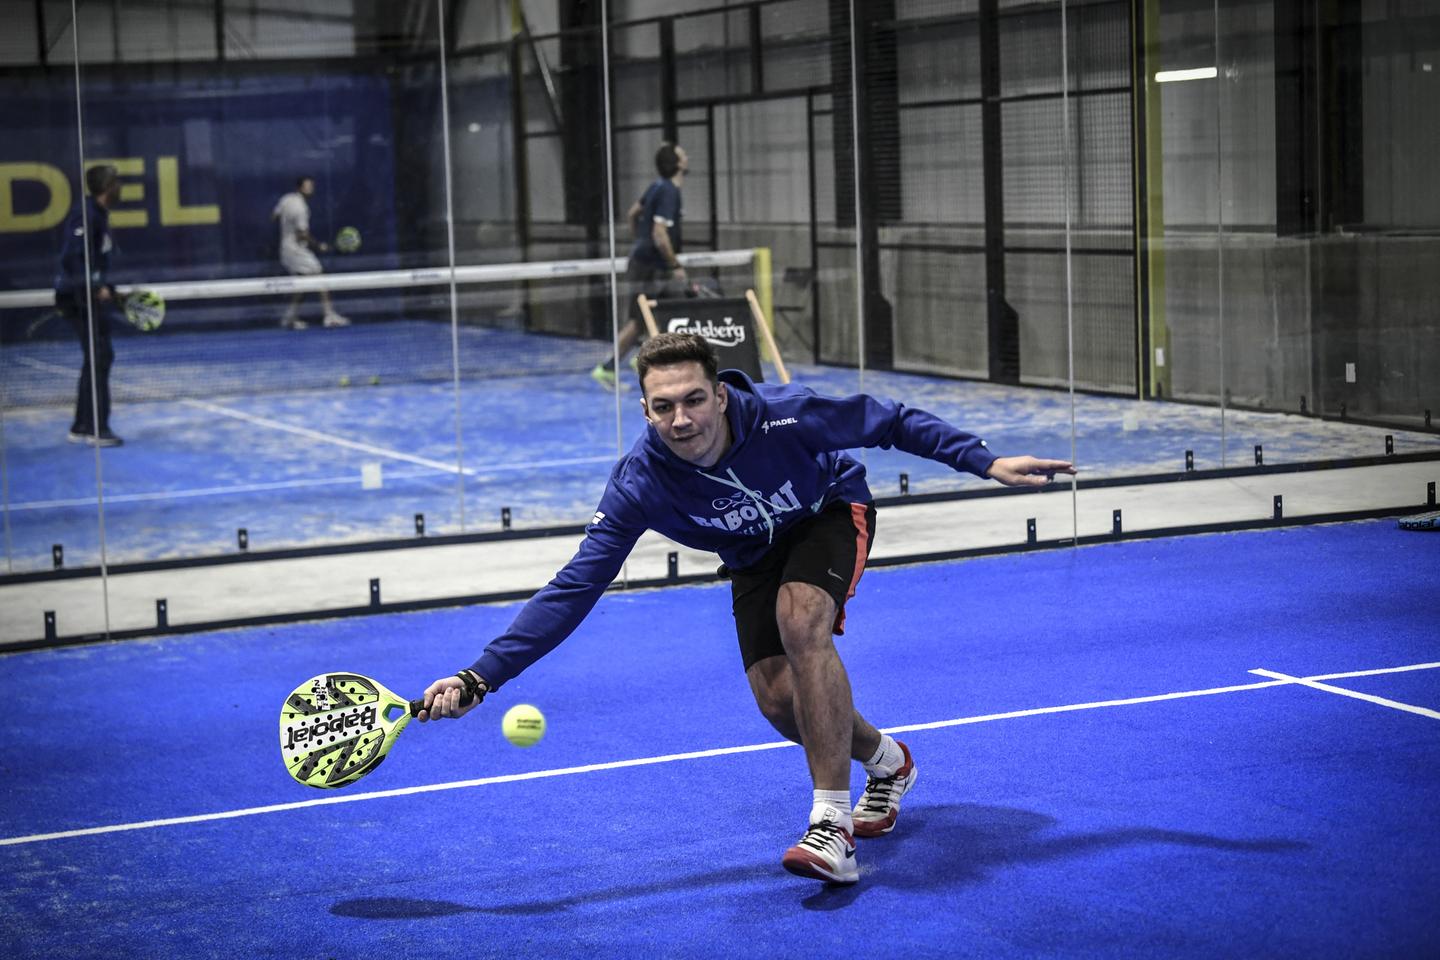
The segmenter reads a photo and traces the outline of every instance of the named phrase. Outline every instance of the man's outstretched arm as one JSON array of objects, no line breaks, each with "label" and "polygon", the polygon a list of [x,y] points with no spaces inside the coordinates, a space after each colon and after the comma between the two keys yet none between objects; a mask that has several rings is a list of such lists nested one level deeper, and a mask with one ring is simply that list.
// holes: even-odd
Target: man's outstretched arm
[{"label": "man's outstretched arm", "polygon": [[996,458],[986,472],[986,476],[1008,486],[1043,486],[1053,480],[1056,474],[1076,474],[1077,470],[1071,463],[1059,460],[1043,459],[1027,455]]}]

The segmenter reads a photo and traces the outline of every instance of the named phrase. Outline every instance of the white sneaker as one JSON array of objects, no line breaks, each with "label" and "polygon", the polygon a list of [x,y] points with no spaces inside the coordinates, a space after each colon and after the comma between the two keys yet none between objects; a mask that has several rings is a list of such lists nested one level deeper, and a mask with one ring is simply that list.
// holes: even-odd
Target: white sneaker
[{"label": "white sneaker", "polygon": [[308,323],[294,316],[287,316],[281,319],[280,324],[282,328],[292,330],[303,330],[308,327]]},{"label": "white sneaker", "polygon": [[349,326],[351,321],[342,315],[332,312],[324,316],[323,321],[323,326],[327,328],[332,328]]},{"label": "white sneaker", "polygon": [[791,873],[835,884],[854,884],[859,878],[854,839],[834,818],[839,818],[833,811],[827,811],[827,819],[810,825],[800,840],[786,851],[782,858],[782,866]]},{"label": "white sneaker", "polygon": [[855,836],[867,838],[880,836],[893,830],[899,813],[901,799],[914,785],[917,774],[916,768],[907,746],[903,742],[895,741],[902,751],[903,763],[893,776],[884,778],[868,777],[866,787],[852,813]]}]

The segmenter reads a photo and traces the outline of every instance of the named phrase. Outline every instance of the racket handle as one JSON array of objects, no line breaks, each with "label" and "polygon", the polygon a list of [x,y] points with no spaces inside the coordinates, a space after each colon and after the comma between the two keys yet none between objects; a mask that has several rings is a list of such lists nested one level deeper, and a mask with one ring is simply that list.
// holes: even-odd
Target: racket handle
[{"label": "racket handle", "polygon": [[[418,716],[418,713],[425,708],[423,699],[413,700],[409,702],[409,711],[411,716]],[[463,691],[459,703],[461,707],[468,706],[474,701],[474,697],[467,691]]]}]

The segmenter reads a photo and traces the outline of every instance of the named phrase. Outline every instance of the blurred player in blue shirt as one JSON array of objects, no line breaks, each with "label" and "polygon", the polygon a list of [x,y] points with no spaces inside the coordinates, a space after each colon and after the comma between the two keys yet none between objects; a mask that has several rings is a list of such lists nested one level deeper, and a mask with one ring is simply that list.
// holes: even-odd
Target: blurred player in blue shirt
[{"label": "blurred player in blue shirt", "polygon": [[[683,147],[663,141],[655,154],[655,163],[658,177],[626,212],[635,238],[630,254],[621,304],[628,304],[627,320],[618,337],[618,356],[623,358],[635,344],[641,333],[641,317],[637,301],[641,293],[652,300],[681,296],[687,275],[678,260],[683,212],[681,189],[688,167],[688,157]],[[612,355],[592,370],[592,377],[603,386],[613,390],[616,384],[615,359]]]},{"label": "blurred player in blue shirt", "polygon": [[110,209],[119,198],[118,171],[113,165],[103,164],[90,167],[85,174],[87,193],[83,209],[70,214],[63,227],[63,240],[55,278],[55,305],[75,330],[81,344],[83,360],[78,386],[75,414],[68,436],[70,442],[102,446],[119,446],[123,441],[109,429],[110,399],[109,376],[114,357],[111,335],[112,314],[118,304],[108,276],[113,243],[110,232]]}]

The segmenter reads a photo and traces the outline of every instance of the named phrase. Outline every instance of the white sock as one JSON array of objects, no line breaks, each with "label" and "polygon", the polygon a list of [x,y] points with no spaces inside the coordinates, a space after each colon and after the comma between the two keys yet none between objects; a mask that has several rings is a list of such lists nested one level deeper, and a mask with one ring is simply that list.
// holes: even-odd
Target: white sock
[{"label": "white sock", "polygon": [[813,802],[809,820],[812,825],[828,820],[836,823],[848,832],[853,833],[853,821],[851,809],[851,798],[848,790],[829,791],[816,789],[813,793]]},{"label": "white sock", "polygon": [[868,775],[880,778],[893,776],[899,769],[904,761],[903,754],[895,740],[890,735],[882,734],[879,748],[871,759],[863,765]]}]

